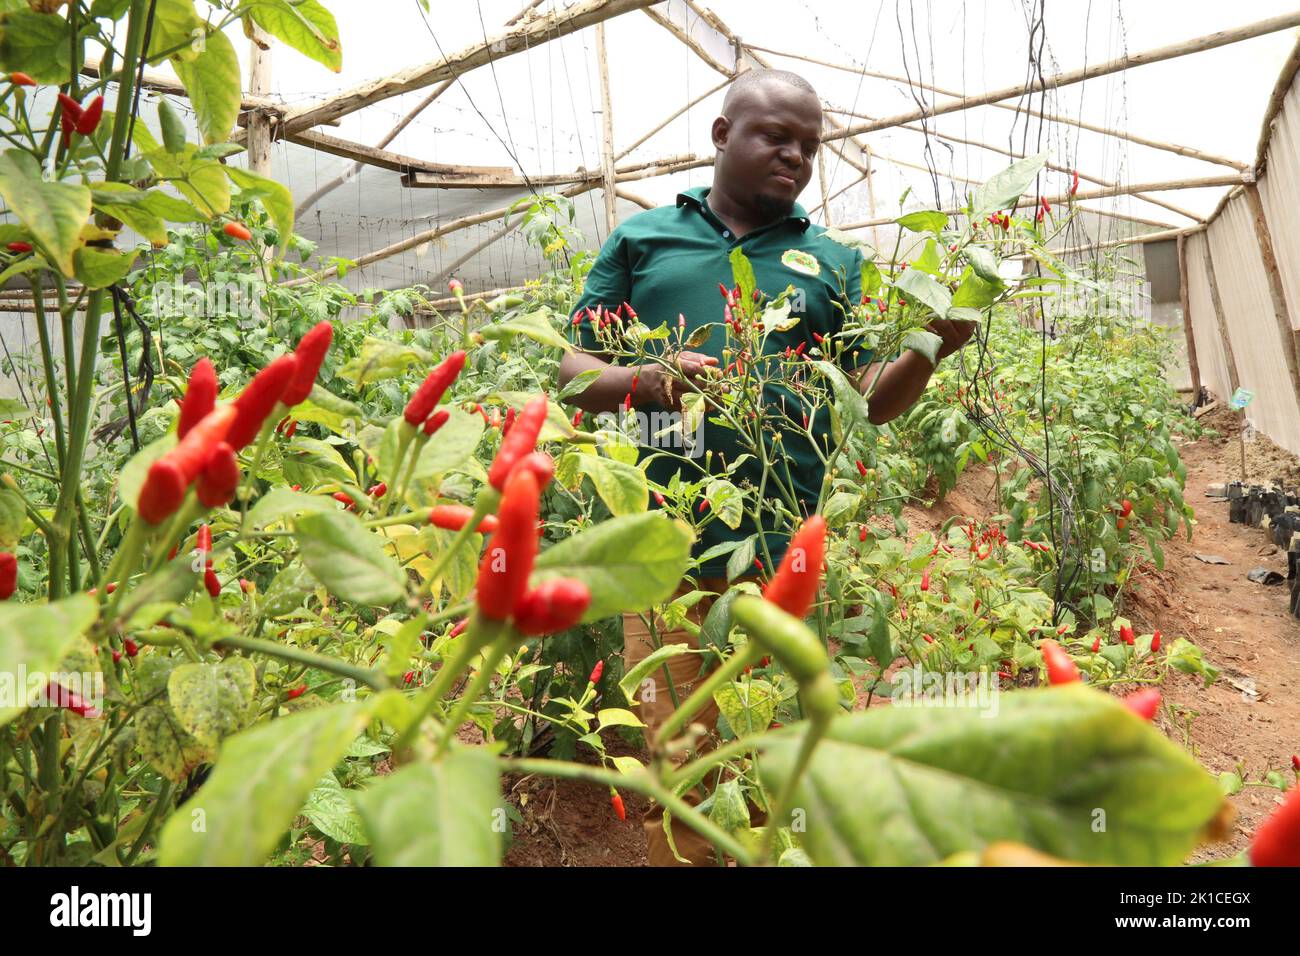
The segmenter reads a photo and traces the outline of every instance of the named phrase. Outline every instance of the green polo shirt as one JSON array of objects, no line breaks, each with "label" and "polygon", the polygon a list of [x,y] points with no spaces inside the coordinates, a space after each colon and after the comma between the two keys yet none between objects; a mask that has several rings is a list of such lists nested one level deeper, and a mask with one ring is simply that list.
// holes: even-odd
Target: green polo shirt
[{"label": "green polo shirt", "polygon": [[[724,304],[718,285],[733,286],[730,254],[738,244],[753,265],[758,289],[772,298],[791,285],[803,292],[802,311],[791,311],[801,320],[790,329],[768,334],[764,354],[772,355],[803,343],[805,355],[824,352],[815,335],[826,339],[842,331],[848,304],[861,296],[861,252],[826,237],[826,228],[811,223],[804,208],[796,203],[789,216],[738,238],[707,206],[708,187],[698,187],[679,194],[675,205],[641,212],[620,223],[609,236],[589,274],[575,311],[629,304],[647,327],[676,329],[679,314],[685,317],[687,335],[701,324],[721,322]],[[796,424],[769,453],[807,514],[815,507],[825,472],[806,435],[797,427],[806,408],[796,392],[781,381],[764,387],[764,402],[777,405]],[[758,488],[763,468],[755,456],[740,461],[747,449],[744,438],[709,415],[702,429],[702,448],[712,452],[710,471],[723,476],[728,463],[741,462],[726,477],[740,487]],[[699,480],[699,468],[654,448],[642,447],[640,454],[649,479],[665,486],[678,471],[684,480]],[[698,558],[724,542],[747,539],[759,532],[749,509],[736,530],[716,518],[703,527],[693,553]],[[840,365],[849,373],[871,361],[871,351],[857,347],[852,339],[841,339]],[[789,539],[774,529],[776,514],[771,507],[762,509],[767,545],[776,561],[784,552]],[[585,351],[602,351],[590,322],[584,318],[569,331],[576,344]],[[722,369],[734,355],[724,360],[725,333],[717,326],[707,342],[695,350],[716,357]],[[830,412],[824,407],[816,411],[811,432],[830,448]],[[703,576],[722,576],[729,556],[724,554],[706,560],[697,573]],[[638,412],[663,413],[663,407],[644,406]],[[659,352],[664,343],[650,343]]]}]

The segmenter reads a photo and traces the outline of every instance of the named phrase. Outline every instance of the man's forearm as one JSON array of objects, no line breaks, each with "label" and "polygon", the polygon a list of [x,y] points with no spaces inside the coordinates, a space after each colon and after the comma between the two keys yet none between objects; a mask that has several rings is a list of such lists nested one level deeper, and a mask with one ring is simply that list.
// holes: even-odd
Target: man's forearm
[{"label": "man's forearm", "polygon": [[597,413],[617,411],[631,390],[636,368],[614,365],[592,354],[576,351],[566,354],[561,361],[558,373],[558,383],[561,388],[582,372],[589,370],[598,370],[602,373],[582,392],[568,400],[587,412]]},{"label": "man's forearm", "polygon": [[[887,364],[877,383],[875,391],[868,399],[868,421],[877,425],[890,421],[907,411],[917,400],[924,391],[934,370],[934,366],[922,355],[911,349],[904,351],[899,358]],[[876,380],[877,364],[867,368],[859,382],[859,390],[864,391]]]}]

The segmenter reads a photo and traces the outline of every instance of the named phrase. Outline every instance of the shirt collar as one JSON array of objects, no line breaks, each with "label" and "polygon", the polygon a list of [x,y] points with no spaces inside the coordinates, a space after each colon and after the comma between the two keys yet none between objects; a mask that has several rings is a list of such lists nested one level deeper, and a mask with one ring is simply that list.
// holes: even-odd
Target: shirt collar
[{"label": "shirt collar", "polygon": [[[717,220],[704,202],[712,188],[707,186],[697,186],[679,193],[676,198],[676,204],[678,208],[689,205],[695,207],[712,219]],[[790,215],[783,221],[795,223],[801,231],[807,229],[810,224],[810,220],[804,207],[800,203],[794,202]]]}]

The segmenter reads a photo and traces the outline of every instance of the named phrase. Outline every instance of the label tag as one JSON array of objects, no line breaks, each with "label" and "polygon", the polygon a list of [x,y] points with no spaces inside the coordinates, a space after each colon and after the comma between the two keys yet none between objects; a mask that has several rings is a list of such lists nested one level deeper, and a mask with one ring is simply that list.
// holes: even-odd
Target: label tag
[{"label": "label tag", "polygon": [[1247,407],[1254,398],[1254,392],[1243,388],[1238,388],[1233,394],[1229,400],[1229,405],[1232,409],[1240,411]]}]

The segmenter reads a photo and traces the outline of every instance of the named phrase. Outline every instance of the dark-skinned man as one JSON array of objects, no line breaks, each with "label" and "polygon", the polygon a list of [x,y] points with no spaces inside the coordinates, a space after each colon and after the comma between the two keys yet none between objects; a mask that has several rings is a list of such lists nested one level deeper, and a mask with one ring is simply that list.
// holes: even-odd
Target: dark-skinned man
[{"label": "dark-skinned man", "polygon": [[[791,72],[765,70],[744,72],[731,85],[711,132],[716,154],[712,187],[698,187],[679,194],[675,207],[662,207],[628,218],[610,234],[587,279],[573,330],[579,350],[565,356],[559,369],[560,386],[587,369],[601,373],[573,402],[589,412],[616,412],[628,396],[639,413],[679,411],[685,393],[716,386],[723,335],[716,334],[698,351],[683,350],[670,357],[674,372],[655,362],[634,366],[619,364],[601,349],[593,324],[581,318],[588,309],[615,309],[627,302],[647,327],[677,326],[679,313],[685,317],[686,331],[720,318],[723,304],[717,286],[732,283],[731,250],[739,245],[754,267],[758,288],[772,295],[793,284],[800,293],[799,321],[791,330],[769,334],[768,350],[840,342],[839,363],[864,392],[880,376],[868,403],[870,421],[880,425],[907,411],[924,390],[934,369],[927,357],[908,349],[881,369],[868,350],[841,336],[846,310],[860,298],[861,252],[827,238],[823,227],[812,225],[797,199],[811,179],[824,125],[820,100],[808,81]],[[667,662],[677,694],[670,692],[661,670],[641,688],[639,712],[649,738],[700,678],[697,656],[684,654]],[[816,507],[824,471],[805,434],[792,429],[781,442],[790,465],[788,477],[806,512]],[[639,614],[624,617],[624,664],[629,669],[661,643],[697,643],[689,631],[659,629],[653,637]],[[744,452],[733,432],[706,420],[702,439],[716,470]],[[662,813],[655,809],[645,818],[648,862],[652,865],[679,865],[662,830]],[[695,554],[759,532],[749,516],[736,530],[714,520],[703,528]],[[693,866],[714,861],[713,847],[682,824],[672,830],[678,854]],[[693,582],[684,582],[680,593],[695,589],[724,593],[727,554],[702,563]],[[941,337],[940,360],[961,348],[973,334],[973,324],[936,320],[929,328]],[[683,464],[680,458],[659,454],[646,465],[650,479],[664,485]],[[757,484],[757,460],[751,457],[728,476],[735,482]],[[766,526],[762,533],[774,560],[778,560],[789,540]],[[779,386],[765,390],[764,402],[799,403],[795,392]],[[822,409],[812,423],[813,434],[830,432],[828,412]],[[692,718],[711,728],[718,712],[711,706]],[[711,602],[703,601],[691,608],[692,620],[701,621]],[[694,467],[683,478],[699,478]]]}]

